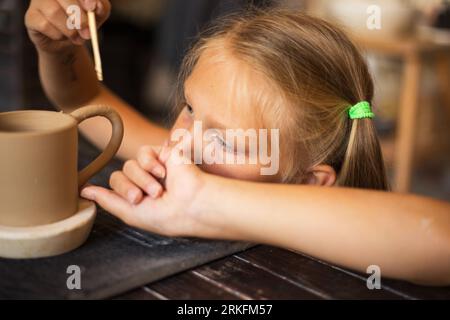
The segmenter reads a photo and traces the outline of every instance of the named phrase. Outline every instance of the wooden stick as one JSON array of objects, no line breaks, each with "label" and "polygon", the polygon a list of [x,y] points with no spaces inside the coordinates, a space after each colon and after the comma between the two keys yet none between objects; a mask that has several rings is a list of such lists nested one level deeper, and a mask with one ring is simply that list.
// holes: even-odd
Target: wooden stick
[{"label": "wooden stick", "polygon": [[97,28],[95,14],[93,11],[88,11],[88,20],[90,33],[93,52],[94,58],[95,68],[97,75],[97,77],[99,81],[103,81],[103,74],[100,53],[98,41]]}]

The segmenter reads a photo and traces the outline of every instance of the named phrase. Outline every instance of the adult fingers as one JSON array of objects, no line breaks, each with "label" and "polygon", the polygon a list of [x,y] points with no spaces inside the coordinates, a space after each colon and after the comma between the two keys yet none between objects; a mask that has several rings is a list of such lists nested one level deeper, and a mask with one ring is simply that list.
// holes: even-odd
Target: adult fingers
[{"label": "adult fingers", "polygon": [[[82,38],[86,40],[90,38],[90,34],[89,31],[87,14],[85,10],[79,10],[79,16],[80,22],[79,29],[76,30]],[[80,2],[76,0],[57,0],[58,2],[65,12],[67,17],[66,18],[66,28],[67,26],[67,19],[70,17],[68,16],[74,14],[76,11],[71,10],[71,8],[78,8],[83,7],[81,2],[81,6],[80,7]]]},{"label": "adult fingers", "polygon": [[98,0],[97,4],[96,11],[95,11],[98,24],[98,26],[100,26],[109,18],[111,11],[111,4],[109,0]]},{"label": "adult fingers", "polygon": [[111,10],[111,5],[109,0],[80,0],[84,10],[89,11],[94,11],[96,16],[97,26],[98,27],[100,27],[108,18],[110,14]]},{"label": "adult fingers", "polygon": [[42,2],[42,4],[39,8],[40,13],[57,29],[66,37],[71,40],[75,44],[82,44],[83,42],[76,29],[71,29],[67,27],[67,21],[68,17],[63,7],[58,3],[60,2],[46,0]]},{"label": "adult fingers", "polygon": [[27,28],[32,32],[36,32],[49,38],[56,41],[63,40],[65,36],[47,20],[40,11],[36,10],[29,10],[25,17],[25,23]]}]

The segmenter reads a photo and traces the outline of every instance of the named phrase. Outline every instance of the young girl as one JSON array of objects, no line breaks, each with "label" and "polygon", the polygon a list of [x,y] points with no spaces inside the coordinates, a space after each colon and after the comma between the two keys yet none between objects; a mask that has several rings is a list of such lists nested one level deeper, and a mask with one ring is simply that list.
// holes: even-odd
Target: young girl
[{"label": "young girl", "polygon": [[[30,35],[39,52],[41,77],[48,96],[60,107],[67,110],[86,104],[108,104],[120,112],[125,124],[126,134],[118,155],[127,160],[122,171],[112,174],[110,181],[113,191],[93,186],[83,189],[82,196],[95,201],[111,213],[133,226],[171,236],[189,236],[252,241],[292,248],[337,264],[363,271],[370,265],[380,265],[382,275],[433,284],[450,284],[450,221],[447,205],[410,196],[389,195],[382,192],[351,190],[342,187],[388,190],[379,143],[373,124],[370,106],[373,96],[373,84],[365,62],[350,40],[338,29],[323,21],[297,12],[277,10],[255,12],[226,18],[204,33],[185,58],[180,76],[176,105],[182,109],[170,133],[144,119],[106,89],[97,85],[91,63],[83,47],[77,46],[86,36],[82,30],[69,33],[57,27],[57,14],[45,14],[49,9],[32,0],[26,20]],[[261,163],[208,164],[201,161],[198,166],[184,163],[171,134],[180,129],[193,133],[196,121],[201,121],[203,127],[217,132],[211,138],[224,153],[235,154],[242,152],[223,138],[226,129],[242,129],[241,135],[249,129],[279,129],[279,146],[270,140],[269,147],[272,153],[279,147],[279,170],[274,175],[261,175]],[[108,138],[108,129],[100,119],[94,119],[82,127],[86,136],[102,148]],[[99,1],[96,8],[100,22],[104,21],[109,10],[107,1]],[[318,188],[304,185],[339,186],[343,188]],[[168,140],[162,150],[147,145],[159,145]],[[242,154],[249,161],[250,154],[247,148]],[[43,30],[42,18],[50,22]],[[424,205],[435,210],[423,212]],[[49,0],[57,12],[57,3]],[[254,181],[240,183],[236,179]]]}]

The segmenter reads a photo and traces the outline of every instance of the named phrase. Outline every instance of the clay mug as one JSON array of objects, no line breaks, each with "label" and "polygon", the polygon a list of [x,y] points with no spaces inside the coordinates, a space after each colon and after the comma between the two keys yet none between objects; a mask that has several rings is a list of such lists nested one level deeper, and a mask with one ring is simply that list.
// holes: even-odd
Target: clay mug
[{"label": "clay mug", "polygon": [[[123,123],[118,113],[108,106],[84,106],[69,114],[53,111],[17,111],[0,113],[0,226],[25,227],[49,224],[68,218],[77,212],[79,200],[79,190],[89,179],[103,168],[115,155],[121,143],[123,136]],[[106,148],[94,161],[81,171],[77,173],[78,132],[77,125],[86,119],[97,116],[106,117],[112,123],[112,136]]]}]

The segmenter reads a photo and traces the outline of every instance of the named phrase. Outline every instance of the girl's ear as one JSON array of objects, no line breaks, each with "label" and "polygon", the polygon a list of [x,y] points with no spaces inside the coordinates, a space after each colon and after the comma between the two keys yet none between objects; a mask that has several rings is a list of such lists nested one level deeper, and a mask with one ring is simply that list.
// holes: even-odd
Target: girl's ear
[{"label": "girl's ear", "polygon": [[317,165],[308,170],[304,183],[312,185],[325,186],[333,186],[336,181],[336,172],[331,166],[327,165]]}]

